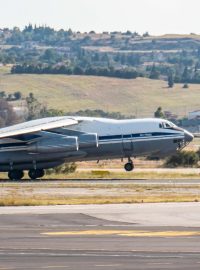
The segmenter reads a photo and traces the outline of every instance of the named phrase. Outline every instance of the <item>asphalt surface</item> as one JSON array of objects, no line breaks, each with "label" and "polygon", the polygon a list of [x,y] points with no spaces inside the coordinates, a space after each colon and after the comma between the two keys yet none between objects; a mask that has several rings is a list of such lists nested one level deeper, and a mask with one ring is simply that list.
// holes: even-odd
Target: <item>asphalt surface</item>
[{"label": "asphalt surface", "polygon": [[200,178],[198,179],[189,179],[191,178],[185,179],[127,179],[108,179],[104,179],[98,178],[100,179],[52,179],[48,180],[44,179],[39,179],[35,180],[25,179],[15,181],[7,179],[2,179],[0,180],[0,184],[9,183],[15,184],[22,183],[30,183],[34,184],[39,183],[49,184],[47,183],[56,184],[62,184],[66,183],[70,184],[74,184],[78,183],[83,184],[135,184],[154,185],[163,184],[168,185],[166,184],[172,185],[170,184],[189,185],[200,185]]},{"label": "asphalt surface", "polygon": [[[156,204],[128,205],[57,206],[43,207],[10,207],[0,208],[0,269],[57,269],[70,269],[74,270],[85,269],[89,270],[104,269],[172,269],[200,269],[200,203],[190,203],[188,204]],[[191,223],[187,221],[191,219]]]}]

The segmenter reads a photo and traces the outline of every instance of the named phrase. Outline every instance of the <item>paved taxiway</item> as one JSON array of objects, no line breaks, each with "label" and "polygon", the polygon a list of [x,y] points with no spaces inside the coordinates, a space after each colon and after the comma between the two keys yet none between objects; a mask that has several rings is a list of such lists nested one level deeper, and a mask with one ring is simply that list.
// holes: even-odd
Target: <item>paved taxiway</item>
[{"label": "paved taxiway", "polygon": [[200,269],[200,203],[189,203],[171,204],[106,205],[64,206],[32,207],[10,207],[0,208],[0,269],[70,269],[74,270],[85,269],[89,270],[104,269],[177,269]]},{"label": "paved taxiway", "polygon": [[14,181],[6,179],[2,179],[0,180],[0,184],[8,183],[12,183],[13,185],[18,184],[26,184],[26,183],[30,184],[32,183],[35,187],[35,183],[52,184],[56,185],[61,184],[67,183],[68,184],[104,184],[102,185],[109,184],[127,184],[156,185],[160,184],[167,185],[175,184],[180,185],[191,185],[189,186],[196,185],[200,185],[200,179],[189,179],[191,178],[185,179],[115,179],[107,179],[103,178],[105,179],[61,179],[63,180],[58,179],[54,179],[48,180],[44,179],[42,180],[38,179],[38,180],[23,179],[19,181]]}]

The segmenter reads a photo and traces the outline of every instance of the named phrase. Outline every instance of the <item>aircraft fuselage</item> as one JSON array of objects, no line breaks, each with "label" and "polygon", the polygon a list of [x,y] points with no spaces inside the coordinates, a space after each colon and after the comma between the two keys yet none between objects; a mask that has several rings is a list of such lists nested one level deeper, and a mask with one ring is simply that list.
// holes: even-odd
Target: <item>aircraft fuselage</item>
[{"label": "aircraft fuselage", "polygon": [[12,138],[12,142],[7,143],[7,139],[0,140],[0,171],[23,170],[31,170],[52,168],[65,162],[70,162],[94,160],[125,158],[131,159],[131,157],[146,156],[160,158],[168,156],[175,153],[186,145],[193,139],[193,135],[186,131],[174,125],[169,121],[161,119],[146,119],[118,120],[98,118],[82,117],[68,117],[78,121],[78,124],[51,129],[47,131],[43,131],[17,136]]}]

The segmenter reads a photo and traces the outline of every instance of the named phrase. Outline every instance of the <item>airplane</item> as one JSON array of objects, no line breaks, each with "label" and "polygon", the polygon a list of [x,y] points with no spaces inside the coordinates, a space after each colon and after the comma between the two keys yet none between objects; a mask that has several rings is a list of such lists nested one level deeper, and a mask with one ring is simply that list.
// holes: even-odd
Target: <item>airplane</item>
[{"label": "airplane", "polygon": [[42,178],[45,174],[45,169],[52,168],[68,162],[99,160],[110,159],[125,158],[129,161],[124,165],[125,171],[132,171],[134,168],[133,158],[140,156],[145,156],[157,158],[163,158],[173,154],[182,149],[193,140],[194,136],[190,133],[167,120],[154,118],[144,119],[122,120],[118,120],[102,118],[71,116],[65,116],[61,117],[51,117],[30,121],[0,129],[0,172],[8,172],[9,179],[14,180],[21,180],[24,176],[24,171],[28,171],[28,175],[32,179]]}]

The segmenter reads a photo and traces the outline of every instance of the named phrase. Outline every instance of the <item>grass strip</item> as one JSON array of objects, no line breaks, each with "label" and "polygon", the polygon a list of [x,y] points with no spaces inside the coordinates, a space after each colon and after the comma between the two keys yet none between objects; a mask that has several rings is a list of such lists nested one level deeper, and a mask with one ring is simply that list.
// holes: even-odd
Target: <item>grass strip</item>
[{"label": "grass strip", "polygon": [[200,201],[200,195],[172,195],[168,195],[150,196],[124,196],[90,196],[68,197],[36,196],[31,197],[17,196],[10,196],[10,195],[0,198],[0,206],[29,206],[62,205],[68,205],[91,204],[108,204],[139,203],[157,203],[180,202],[196,202]]}]

